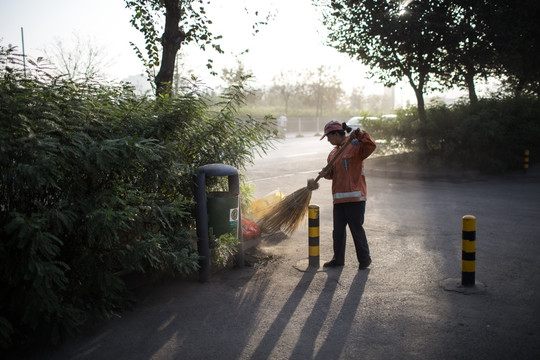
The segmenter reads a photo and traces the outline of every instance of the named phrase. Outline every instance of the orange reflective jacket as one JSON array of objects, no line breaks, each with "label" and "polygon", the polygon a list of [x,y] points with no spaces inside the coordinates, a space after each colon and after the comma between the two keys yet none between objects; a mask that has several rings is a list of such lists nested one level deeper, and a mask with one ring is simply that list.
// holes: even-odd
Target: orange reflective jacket
[{"label": "orange reflective jacket", "polygon": [[[372,154],[376,147],[374,139],[365,131],[361,131],[355,140],[354,138],[346,149],[342,152],[336,160],[325,178],[332,179],[332,191],[334,204],[350,202],[366,201],[367,195],[367,187],[365,178],[363,161]],[[347,136],[341,145],[334,148],[328,156],[328,163],[331,160],[343,144],[347,141]]]}]

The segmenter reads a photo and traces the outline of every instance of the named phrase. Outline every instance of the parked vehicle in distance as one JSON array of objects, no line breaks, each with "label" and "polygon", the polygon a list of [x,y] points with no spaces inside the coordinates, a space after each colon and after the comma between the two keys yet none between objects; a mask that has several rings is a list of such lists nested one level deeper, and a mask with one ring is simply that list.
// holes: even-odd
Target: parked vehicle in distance
[{"label": "parked vehicle in distance", "polygon": [[397,115],[395,114],[384,114],[386,115],[381,115],[381,120],[389,120],[397,118]]},{"label": "parked vehicle in distance", "polygon": [[378,120],[378,118],[376,117],[366,117],[356,116],[351,118],[346,122],[347,126],[351,127],[354,130],[358,128],[364,128],[369,121]]},{"label": "parked vehicle in distance", "polygon": [[360,120],[363,118],[361,117],[352,117],[346,122],[347,126],[348,126],[354,130],[358,128],[361,128],[361,125]]}]

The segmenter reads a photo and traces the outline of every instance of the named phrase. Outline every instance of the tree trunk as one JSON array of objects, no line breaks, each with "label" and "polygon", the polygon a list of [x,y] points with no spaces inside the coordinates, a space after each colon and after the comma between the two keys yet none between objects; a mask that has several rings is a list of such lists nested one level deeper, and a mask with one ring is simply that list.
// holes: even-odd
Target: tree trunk
[{"label": "tree trunk", "polygon": [[421,88],[414,87],[414,90],[417,101],[418,113],[419,119],[421,124],[424,126],[427,124],[427,116],[425,108],[425,103],[423,95],[423,89]]},{"label": "tree trunk", "polygon": [[165,6],[166,10],[165,17],[165,29],[162,38],[162,44],[163,48],[162,59],[160,69],[155,79],[156,89],[156,95],[172,95],[172,85],[175,67],[176,55],[180,48],[182,42],[185,38],[185,34],[179,27],[179,23],[181,16],[180,0],[165,0]]},{"label": "tree trunk", "polygon": [[419,147],[422,155],[426,155],[428,150],[427,140],[426,136],[427,124],[427,115],[425,107],[425,103],[423,95],[423,86],[415,87],[413,86],[415,93],[417,101],[418,112],[418,116],[420,121],[420,128],[418,133]]},{"label": "tree trunk", "polygon": [[282,89],[281,94],[284,100],[285,106],[285,116],[288,116],[288,108],[289,100],[291,95],[290,92],[287,91],[287,89]]},{"label": "tree trunk", "polygon": [[478,103],[478,99],[475,88],[474,78],[474,74],[468,73],[465,77],[465,82],[466,80],[469,96],[469,100],[471,105],[475,105]]}]

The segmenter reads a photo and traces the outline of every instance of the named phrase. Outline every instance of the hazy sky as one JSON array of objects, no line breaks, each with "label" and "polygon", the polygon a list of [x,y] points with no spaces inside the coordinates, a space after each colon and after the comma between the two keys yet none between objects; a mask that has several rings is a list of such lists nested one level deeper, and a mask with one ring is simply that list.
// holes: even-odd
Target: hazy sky
[{"label": "hazy sky", "polygon": [[[236,63],[235,57],[247,47],[250,51],[239,58],[254,73],[258,83],[269,84],[273,77],[286,70],[301,70],[322,65],[339,68],[344,87],[348,89],[364,84],[368,88],[372,86],[365,76],[362,65],[324,45],[324,29],[320,23],[317,12],[311,5],[311,0],[221,0],[213,2],[207,13],[214,23],[213,33],[223,35],[222,47],[227,52],[223,56],[211,51],[207,55],[195,48],[187,49],[186,60],[188,67],[196,69],[198,75],[205,75],[205,65],[208,58],[214,59],[214,69],[219,71],[224,66],[233,67]],[[25,51],[27,55],[38,56],[44,48],[52,48],[55,41],[59,40],[68,45],[75,35],[105,50],[111,62],[110,73],[119,79],[142,73],[142,66],[129,44],[129,40],[142,45],[142,35],[132,27],[129,21],[131,13],[121,0],[0,0],[0,43],[4,45],[11,44],[21,47],[21,26],[24,30]],[[251,21],[243,10],[247,6],[249,10],[264,13],[271,11],[275,16],[268,26],[261,27],[259,35],[251,36]],[[380,86],[373,86],[375,93]],[[209,83],[213,81],[208,75]]]}]

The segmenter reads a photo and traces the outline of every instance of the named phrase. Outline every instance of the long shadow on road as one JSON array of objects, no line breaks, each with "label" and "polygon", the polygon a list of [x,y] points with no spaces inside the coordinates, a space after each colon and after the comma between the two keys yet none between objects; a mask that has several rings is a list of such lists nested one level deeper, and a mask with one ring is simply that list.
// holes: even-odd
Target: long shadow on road
[{"label": "long shadow on road", "polygon": [[274,349],[290,319],[292,318],[294,314],[310,285],[316,273],[314,272],[305,272],[295,288],[270,327],[262,339],[251,357],[252,360],[264,359],[268,358]]},{"label": "long shadow on road", "polygon": [[291,356],[292,359],[309,358],[313,358],[314,350],[316,345],[316,341],[321,329],[326,321],[330,307],[334,298],[334,294],[339,283],[339,279],[342,272],[343,268],[336,269],[336,274],[329,275],[320,293],[318,298],[313,307],[312,310],[303,327],[296,345]]},{"label": "long shadow on road", "polygon": [[369,269],[364,271],[360,271],[356,274],[341,308],[334,321],[333,325],[320,349],[317,354],[316,359],[324,360],[329,359],[339,359],[355,321],[357,311],[365,289],[370,270]]}]

